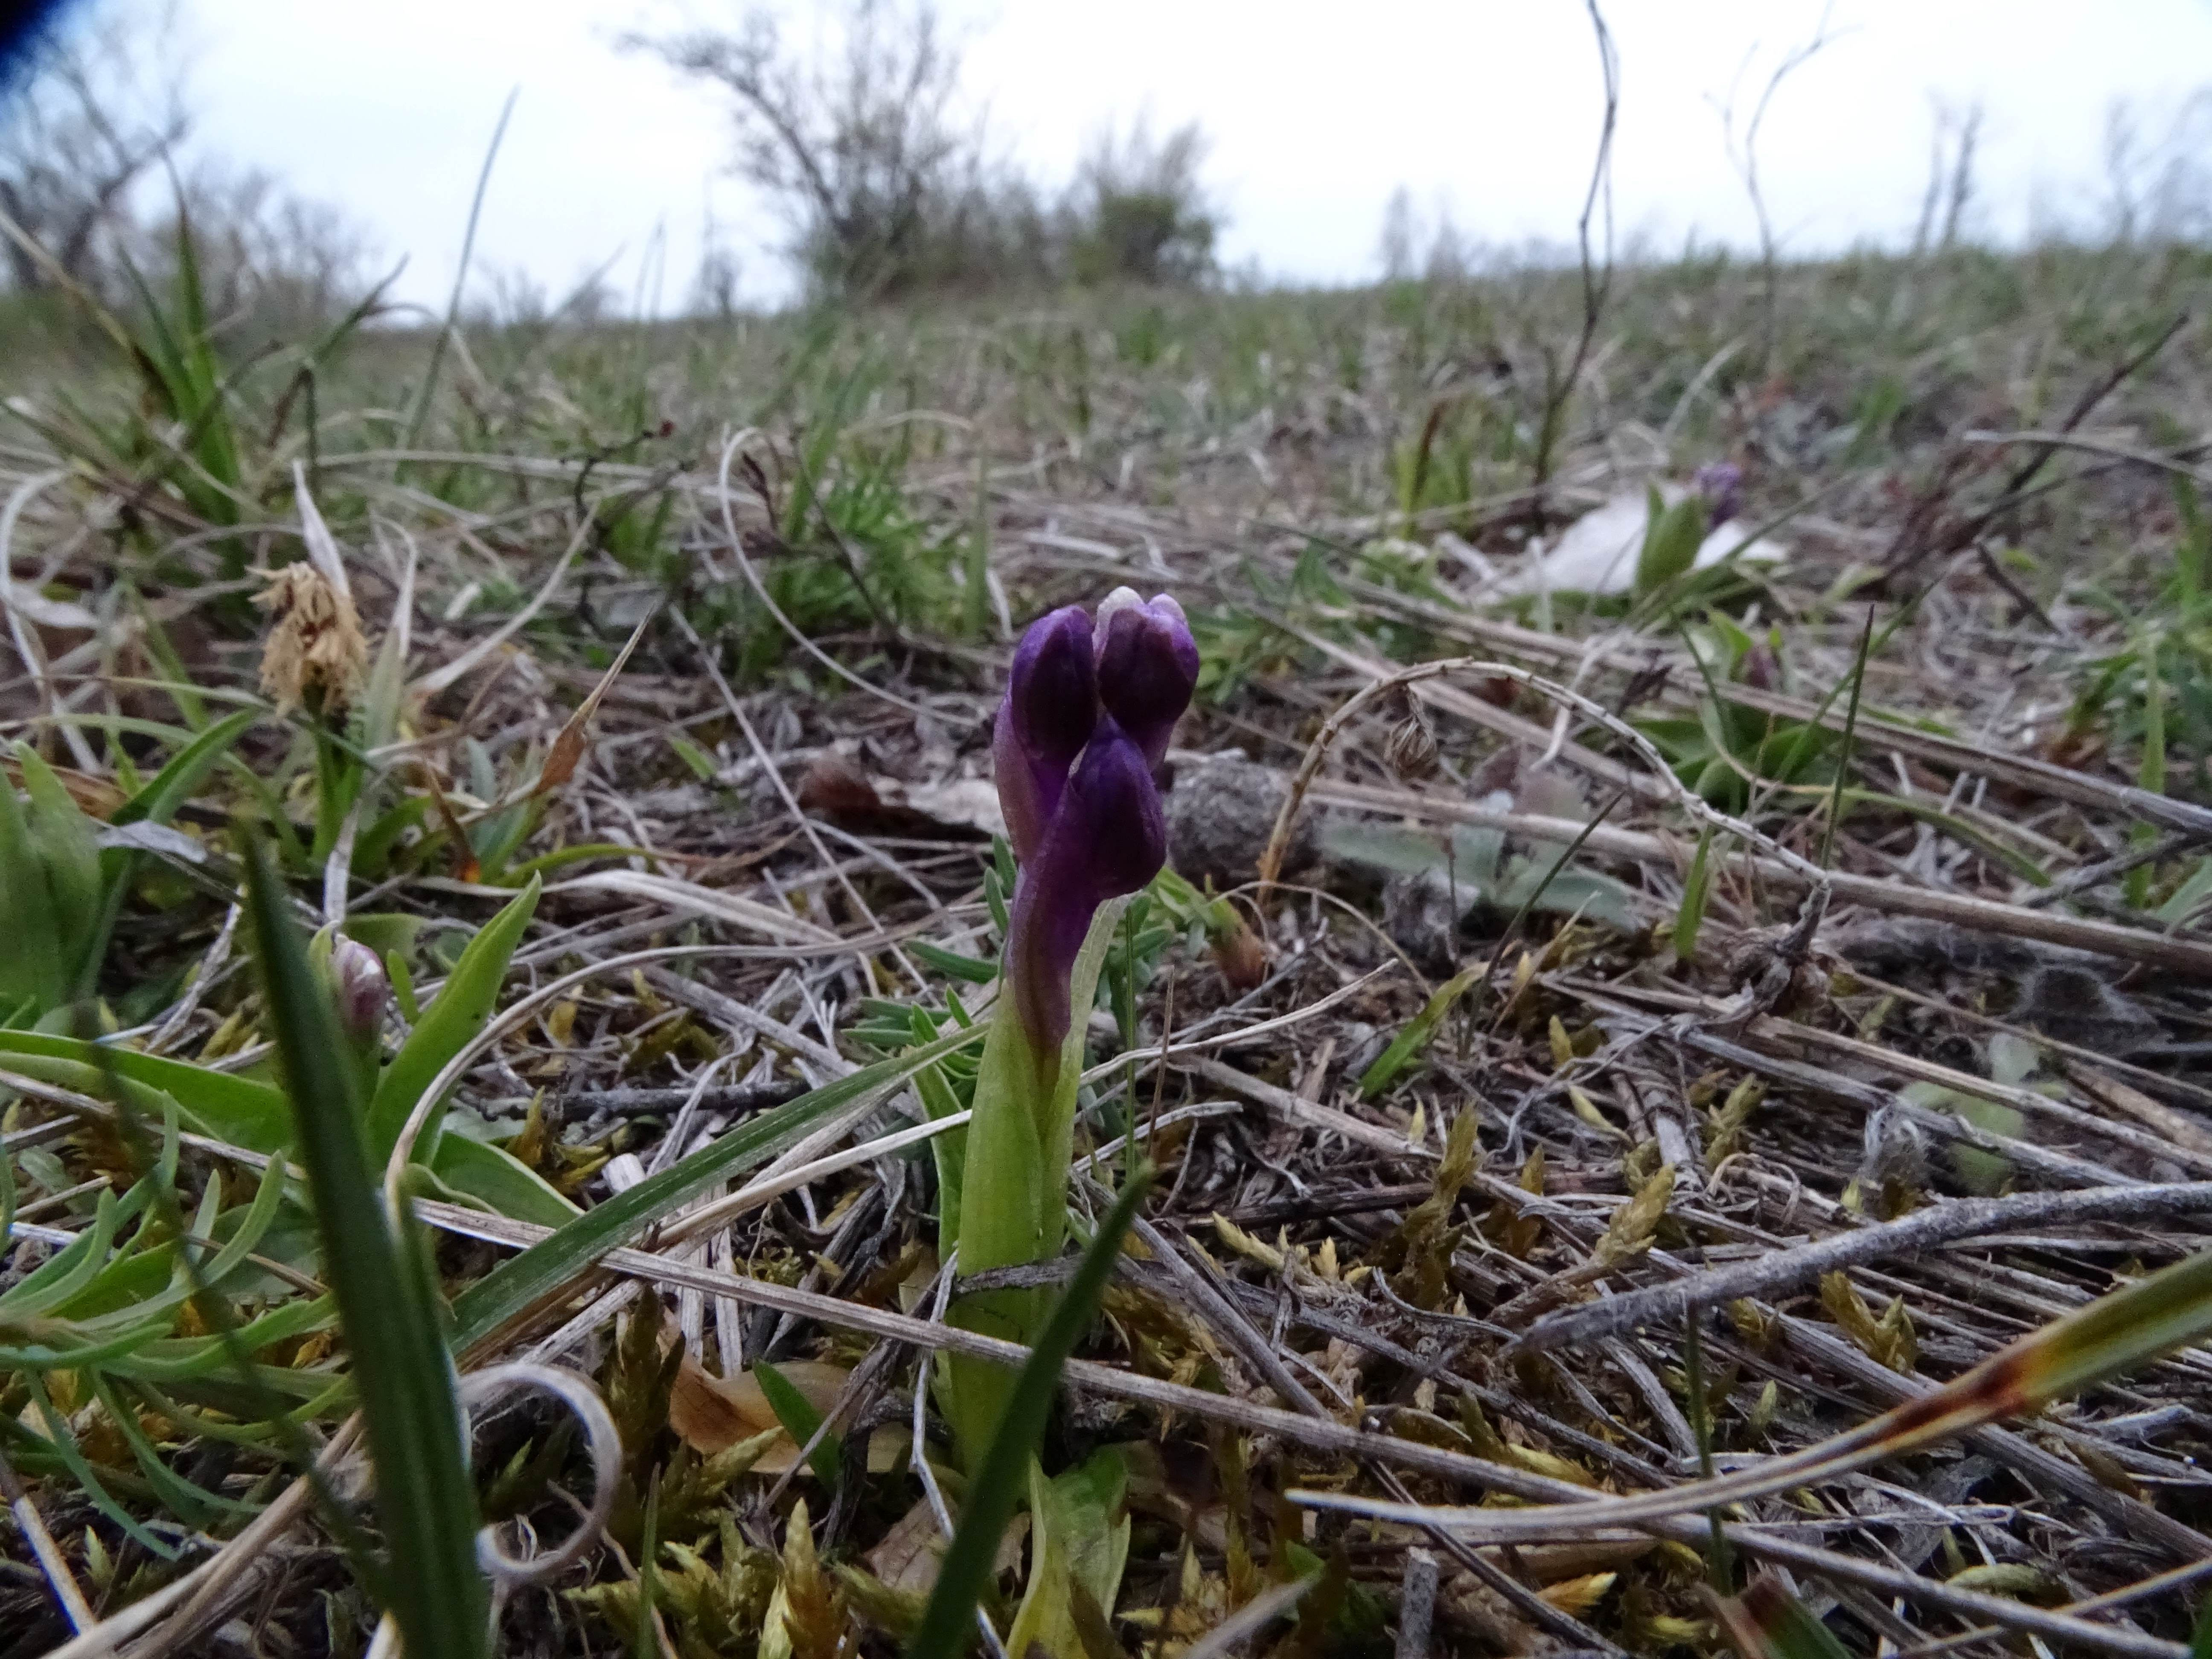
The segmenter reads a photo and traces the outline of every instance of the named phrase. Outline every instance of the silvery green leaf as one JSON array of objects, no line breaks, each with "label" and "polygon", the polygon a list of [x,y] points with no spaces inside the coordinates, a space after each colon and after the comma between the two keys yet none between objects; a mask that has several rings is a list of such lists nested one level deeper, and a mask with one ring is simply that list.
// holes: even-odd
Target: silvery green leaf
[{"label": "silvery green leaf", "polygon": [[[1561,915],[1577,915],[1629,932],[1633,927],[1627,888],[1613,878],[1590,872],[1569,869],[1559,871],[1534,899],[1532,909]],[[1493,902],[1504,910],[1517,910],[1537,888],[1550,866],[1550,860],[1518,859],[1510,866]]]},{"label": "silvery green leaf", "polygon": [[1322,834],[1322,845],[1330,856],[1391,874],[1416,875],[1431,872],[1449,878],[1468,892],[1470,903],[1494,882],[1504,838],[1500,831],[1457,825],[1452,833],[1449,854],[1443,839],[1432,832],[1334,819],[1324,825]]}]

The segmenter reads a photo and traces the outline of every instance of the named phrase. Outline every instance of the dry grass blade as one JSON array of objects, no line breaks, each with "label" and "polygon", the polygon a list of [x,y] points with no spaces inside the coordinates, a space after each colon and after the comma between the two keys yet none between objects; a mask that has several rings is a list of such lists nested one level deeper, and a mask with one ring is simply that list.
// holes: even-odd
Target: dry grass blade
[{"label": "dry grass blade", "polygon": [[1626,1525],[1707,1509],[1832,1478],[2005,1418],[2030,1414],[2045,1404],[2156,1359],[2212,1333],[2212,1250],[2159,1272],[2017,1341],[1948,1384],[1839,1436],[1735,1474],[1635,1497],[1510,1510],[1422,1509],[1316,1492],[1294,1492],[1293,1499],[1321,1508],[1445,1526],[1464,1534],[1503,1539],[1548,1535],[1560,1529]]},{"label": "dry grass blade", "polygon": [[1771,1576],[1760,1576],[1749,1585],[1741,1597],[1718,1600],[1716,1604],[1724,1631],[1744,1659],[1847,1659],[1848,1651],[1785,1586]]},{"label": "dry grass blade", "polygon": [[562,788],[568,783],[582,757],[590,722],[610,689],[619,678],[658,615],[657,610],[641,618],[607,671],[562,728],[548,752],[534,790],[543,795]]},{"label": "dry grass blade", "polygon": [[1271,1624],[1291,1613],[1315,1586],[1316,1579],[1305,1578],[1271,1587],[1187,1649],[1182,1659],[1224,1659],[1248,1641],[1261,1634]]},{"label": "dry grass blade", "polygon": [[1672,1323],[1688,1312],[1743,1297],[1766,1297],[1811,1283],[1828,1272],[1909,1255],[1937,1244],[1990,1233],[2112,1218],[2181,1216],[2212,1210],[2212,1182],[2191,1182],[1958,1200],[1875,1225],[1542,1317],[1519,1337],[1517,1346],[1534,1352],[1571,1346],[1643,1326]]}]

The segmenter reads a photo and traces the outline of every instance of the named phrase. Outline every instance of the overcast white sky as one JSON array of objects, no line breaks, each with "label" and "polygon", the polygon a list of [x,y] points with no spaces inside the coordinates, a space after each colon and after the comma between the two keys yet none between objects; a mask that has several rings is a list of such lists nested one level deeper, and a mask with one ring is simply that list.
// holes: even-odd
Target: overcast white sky
[{"label": "overcast white sky", "polygon": [[[1148,108],[1157,126],[1197,118],[1216,141],[1207,173],[1229,217],[1224,260],[1291,282],[1342,283],[1372,277],[1383,204],[1401,184],[1427,210],[1447,202],[1463,232],[1495,242],[1571,239],[1595,137],[1600,86],[1589,27],[1579,0],[947,0],[943,10],[969,32],[968,81],[1001,145],[1037,174],[1061,179],[1100,124]],[[186,0],[204,146],[277,171],[362,221],[387,257],[410,256],[400,296],[442,305],[483,149],[510,87],[520,95],[491,184],[477,256],[484,269],[525,270],[556,293],[608,258],[626,295],[658,231],[666,236],[665,305],[679,303],[695,268],[707,211],[733,228],[752,296],[782,293],[774,220],[727,173],[727,126],[711,94],[611,45],[625,27],[735,15],[734,0],[655,10],[653,0]],[[1909,234],[1927,175],[1932,98],[1985,105],[1980,173],[1987,231],[2018,235],[2039,196],[2051,211],[2087,215],[2102,196],[2105,112],[2116,98],[2156,112],[2212,82],[2212,0],[1834,0],[1831,46],[1784,87],[1765,124],[1761,164],[1778,227],[1800,251]],[[1740,73],[1746,107],[1776,58],[1814,30],[1820,0],[1609,0],[1624,74],[1614,193],[1620,224],[1674,248],[1687,233],[1747,244],[1753,222],[1724,152],[1717,108]],[[823,9],[786,0],[793,38],[810,37]]]}]

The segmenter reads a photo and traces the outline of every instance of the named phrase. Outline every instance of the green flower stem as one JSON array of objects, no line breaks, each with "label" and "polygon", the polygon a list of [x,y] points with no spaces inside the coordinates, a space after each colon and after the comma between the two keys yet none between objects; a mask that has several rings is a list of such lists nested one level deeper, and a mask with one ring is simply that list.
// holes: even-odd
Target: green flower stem
[{"label": "green flower stem", "polygon": [[[1109,946],[1128,900],[1115,898],[1099,906],[1073,969],[1070,983],[1073,1018],[1059,1054],[1041,1055],[1030,1047],[1011,996],[1000,997],[981,1057],[964,1153],[962,1194],[954,1234],[940,1245],[957,1245],[957,1271],[963,1276],[1057,1257],[1067,1232],[1067,1178],[1088,1017]],[[947,1355],[941,1373],[943,1404],[965,1467],[974,1470],[989,1446],[1016,1379],[1012,1370],[968,1356]],[[949,1321],[960,1328],[1033,1346],[1052,1305],[1046,1288],[994,1291],[961,1297],[950,1309]]]}]

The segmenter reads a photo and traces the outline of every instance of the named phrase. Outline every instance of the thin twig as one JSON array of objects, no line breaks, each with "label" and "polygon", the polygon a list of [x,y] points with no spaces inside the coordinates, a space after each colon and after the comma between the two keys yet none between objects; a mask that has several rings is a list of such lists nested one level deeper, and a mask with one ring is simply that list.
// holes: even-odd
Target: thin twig
[{"label": "thin twig", "polygon": [[0,1496],[3,1496],[72,1629],[83,1632],[95,1625],[95,1617],[31,1496],[22,1485],[11,1462],[0,1452]]},{"label": "thin twig", "polygon": [[2212,1182],[2141,1185],[1944,1201],[1889,1222],[1871,1225],[1798,1247],[1760,1255],[1666,1285],[1653,1286],[1547,1315],[1520,1335],[1517,1346],[1540,1351],[1588,1343],[1644,1326],[1671,1324],[1692,1310],[1742,1297],[1774,1296],[1814,1282],[1829,1272],[1919,1253],[1939,1244],[1988,1233],[2112,1219],[2152,1221],[2212,1212]]}]

